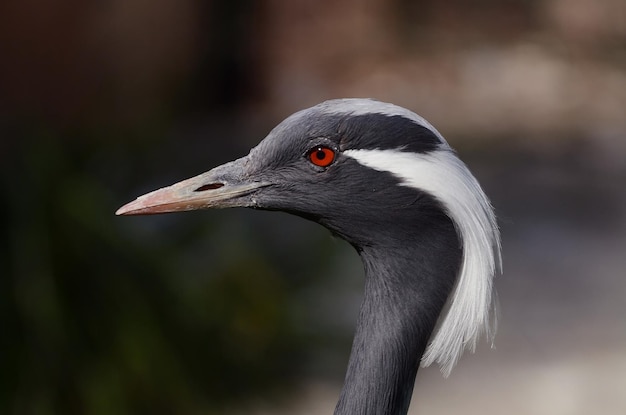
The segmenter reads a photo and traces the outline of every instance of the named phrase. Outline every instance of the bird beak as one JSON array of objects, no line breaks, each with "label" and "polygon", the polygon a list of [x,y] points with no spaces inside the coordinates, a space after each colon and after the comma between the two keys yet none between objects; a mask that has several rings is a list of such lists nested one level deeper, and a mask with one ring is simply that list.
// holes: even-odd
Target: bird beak
[{"label": "bird beak", "polygon": [[255,202],[252,193],[259,189],[268,185],[268,183],[256,181],[251,181],[243,175],[247,156],[215,168],[207,172],[164,188],[159,189],[144,195],[118,209],[115,215],[143,215],[194,210],[209,208],[245,207],[254,206]]}]

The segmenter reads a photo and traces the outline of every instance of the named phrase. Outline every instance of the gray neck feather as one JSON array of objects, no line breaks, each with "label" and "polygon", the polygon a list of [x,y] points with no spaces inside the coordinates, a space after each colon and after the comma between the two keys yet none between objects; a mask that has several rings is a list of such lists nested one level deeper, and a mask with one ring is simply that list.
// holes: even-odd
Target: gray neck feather
[{"label": "gray neck feather", "polygon": [[451,223],[445,231],[423,236],[408,246],[369,248],[360,250],[365,269],[365,292],[361,307],[344,385],[334,415],[399,415],[407,413],[420,360],[448,295],[453,287],[459,269],[462,251]]}]

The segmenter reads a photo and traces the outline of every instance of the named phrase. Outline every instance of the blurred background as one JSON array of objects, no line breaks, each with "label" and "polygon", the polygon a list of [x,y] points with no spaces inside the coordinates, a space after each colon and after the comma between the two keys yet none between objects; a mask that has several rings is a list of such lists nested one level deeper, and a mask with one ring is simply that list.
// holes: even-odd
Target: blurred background
[{"label": "blurred background", "polygon": [[355,251],[323,228],[287,214],[233,210],[128,218],[114,217],[114,210],[140,194],[191,176],[246,153],[287,115],[329,98],[371,97],[408,107],[433,122],[479,178],[496,207],[503,235],[504,273],[496,282],[500,301],[499,331],[493,351],[485,341],[475,355],[467,354],[447,380],[434,367],[419,371],[411,414],[624,414],[626,409],[626,7],[624,0],[423,0],[257,1],[141,0],[79,1],[7,0],[0,5],[0,414],[331,414],[341,386],[362,290],[362,269]]}]

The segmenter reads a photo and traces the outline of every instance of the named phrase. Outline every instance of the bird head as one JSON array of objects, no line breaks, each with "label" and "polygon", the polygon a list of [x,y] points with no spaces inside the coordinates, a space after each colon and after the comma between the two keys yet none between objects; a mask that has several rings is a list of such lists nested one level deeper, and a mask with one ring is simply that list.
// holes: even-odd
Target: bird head
[{"label": "bird head", "polygon": [[447,373],[465,347],[472,346],[487,322],[491,301],[491,280],[499,259],[499,234],[491,205],[476,180],[438,131],[419,115],[399,106],[367,99],[341,99],[328,101],[293,114],[277,126],[246,156],[222,165],[202,174],[144,195],[120,208],[117,215],[153,214],[211,208],[242,207],[286,211],[318,222],[359,249],[380,244],[400,246],[415,232],[435,232],[430,226],[444,219],[453,223],[462,251],[462,266],[448,310],[423,359],[423,363],[440,362]]}]

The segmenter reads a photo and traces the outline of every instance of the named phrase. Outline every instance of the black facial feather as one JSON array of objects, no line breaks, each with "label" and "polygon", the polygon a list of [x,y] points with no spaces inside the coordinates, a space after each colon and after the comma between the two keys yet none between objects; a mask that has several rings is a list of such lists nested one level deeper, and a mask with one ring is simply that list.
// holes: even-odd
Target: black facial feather
[{"label": "black facial feather", "polygon": [[417,153],[425,153],[436,150],[441,144],[440,140],[432,131],[401,115],[395,115],[391,116],[377,113],[355,116],[345,116],[339,123],[338,133],[340,137],[342,150],[348,149],[383,150],[398,150]]}]

